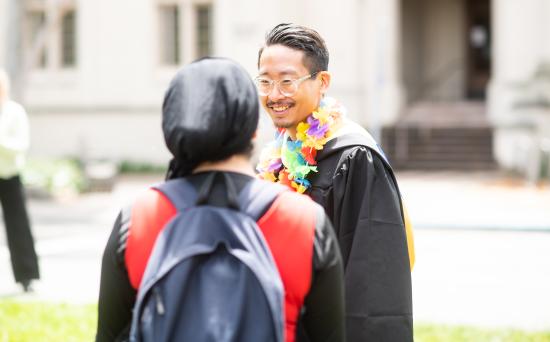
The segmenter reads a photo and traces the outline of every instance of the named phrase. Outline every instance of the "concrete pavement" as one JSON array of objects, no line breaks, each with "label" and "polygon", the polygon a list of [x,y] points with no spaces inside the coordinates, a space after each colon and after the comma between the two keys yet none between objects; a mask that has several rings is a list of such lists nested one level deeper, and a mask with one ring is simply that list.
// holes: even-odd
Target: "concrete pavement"
[{"label": "concrete pavement", "polygon": [[[402,172],[397,175],[414,224],[417,261],[413,274],[414,308],[416,321],[534,329],[550,329],[550,242],[550,185],[531,186],[518,179],[499,173],[438,173]],[[4,235],[0,232],[0,298],[10,298],[18,300],[43,300],[65,302],[93,302],[97,300],[101,254],[119,208],[130,201],[136,194],[148,185],[161,180],[162,175],[143,177],[124,177],[119,179],[112,193],[94,193],[53,201],[31,200],[29,204],[41,267],[42,279],[36,283],[34,293],[24,294],[13,282]]]},{"label": "concrete pavement", "polygon": [[550,231],[550,182],[548,181],[533,185],[520,178],[512,176],[502,172],[473,172],[469,173],[449,172],[428,173],[424,172],[401,172],[398,176],[401,191],[406,201],[412,219],[416,228],[449,228],[493,230]]},{"label": "concrete pavement", "polygon": [[72,302],[97,302],[100,269],[102,252],[119,209],[131,202],[137,193],[150,185],[162,180],[162,175],[151,176],[128,176],[120,178],[112,192],[82,194],[77,197],[66,197],[55,200],[29,200],[29,207],[38,254],[40,258],[41,280],[34,284],[35,292],[28,294],[22,294],[19,287],[14,283],[9,261],[9,254],[6,246],[4,233],[0,233],[0,298],[33,299]]}]

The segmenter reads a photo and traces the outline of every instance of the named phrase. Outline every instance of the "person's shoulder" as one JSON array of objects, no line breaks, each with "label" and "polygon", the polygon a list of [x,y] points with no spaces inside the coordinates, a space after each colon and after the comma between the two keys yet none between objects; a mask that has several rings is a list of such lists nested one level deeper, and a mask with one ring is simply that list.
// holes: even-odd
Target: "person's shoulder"
[{"label": "person's shoulder", "polygon": [[277,211],[288,211],[294,213],[298,212],[301,214],[305,214],[306,212],[315,213],[323,208],[310,197],[307,195],[298,193],[290,189],[287,189],[279,193],[276,200],[275,199],[274,204],[277,208]]},{"label": "person's shoulder", "polygon": [[25,115],[26,113],[24,107],[20,104],[12,100],[9,100],[5,102],[3,106],[5,111],[13,115]]},{"label": "person's shoulder", "polygon": [[383,160],[384,158],[377,149],[371,147],[366,145],[355,145],[346,148],[342,150],[342,154],[349,158],[360,159],[367,159],[370,161],[377,159]]},{"label": "person's shoulder", "polygon": [[361,147],[366,147],[377,152],[382,152],[377,142],[367,130],[357,123],[352,120],[345,118],[341,126],[336,132],[334,136],[328,141],[321,152],[321,158],[334,154],[349,154],[351,151],[356,150]]},{"label": "person's shoulder", "polygon": [[3,104],[1,109],[1,113],[4,118],[11,124],[19,123],[19,124],[23,123],[28,122],[27,113],[22,105],[12,100],[9,100]]},{"label": "person's shoulder", "polygon": [[385,158],[381,152],[381,150],[374,145],[370,144],[368,140],[361,136],[353,136],[350,135],[346,136],[341,136],[335,139],[333,144],[327,144],[327,150],[323,151],[321,160],[328,159],[335,159],[339,160],[338,164],[341,164],[345,160],[350,159],[363,159]]},{"label": "person's shoulder", "polygon": [[377,159],[379,159],[389,165],[389,162],[381,147],[374,137],[362,126],[352,120],[346,119],[339,135],[335,138],[331,148],[335,150],[339,150],[340,154],[347,157],[366,158],[370,161]]},{"label": "person's shoulder", "polygon": [[157,201],[162,199],[165,198],[160,191],[157,190],[153,187],[149,187],[143,189],[137,193],[134,199],[134,203],[153,201]]},{"label": "person's shoulder", "polygon": [[130,206],[130,215],[134,218],[139,217],[140,219],[147,218],[149,221],[155,217],[163,217],[175,215],[176,210],[175,206],[171,202],[162,192],[153,187],[149,187],[142,190],[137,194]]},{"label": "person's shoulder", "polygon": [[304,205],[313,206],[316,204],[309,196],[302,194],[296,192],[290,189],[283,191],[279,194],[279,198],[280,196],[286,200],[290,200]]}]

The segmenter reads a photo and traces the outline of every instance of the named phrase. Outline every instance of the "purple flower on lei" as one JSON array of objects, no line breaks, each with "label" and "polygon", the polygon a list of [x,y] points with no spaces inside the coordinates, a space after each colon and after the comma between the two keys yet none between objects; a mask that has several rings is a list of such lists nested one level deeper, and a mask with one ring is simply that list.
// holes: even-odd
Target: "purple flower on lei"
[{"label": "purple flower on lei", "polygon": [[267,168],[268,171],[271,172],[275,172],[279,170],[282,166],[282,161],[280,158],[272,161]]},{"label": "purple flower on lei", "polygon": [[307,131],[308,135],[316,137],[318,139],[320,139],[324,137],[329,128],[329,125],[327,124],[320,126],[320,121],[312,116],[307,117],[307,121],[310,126],[310,127]]}]

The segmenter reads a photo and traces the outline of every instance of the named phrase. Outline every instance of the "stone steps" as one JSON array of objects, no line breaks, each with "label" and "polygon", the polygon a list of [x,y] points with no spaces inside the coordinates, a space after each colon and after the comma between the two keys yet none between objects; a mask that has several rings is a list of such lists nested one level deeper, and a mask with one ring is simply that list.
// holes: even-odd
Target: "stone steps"
[{"label": "stone steps", "polygon": [[479,103],[461,102],[457,103],[422,103],[412,106],[396,126],[385,128],[382,133],[382,146],[394,168],[412,170],[488,170],[495,169],[496,165],[493,155],[493,143],[492,130],[485,118],[484,106]]}]

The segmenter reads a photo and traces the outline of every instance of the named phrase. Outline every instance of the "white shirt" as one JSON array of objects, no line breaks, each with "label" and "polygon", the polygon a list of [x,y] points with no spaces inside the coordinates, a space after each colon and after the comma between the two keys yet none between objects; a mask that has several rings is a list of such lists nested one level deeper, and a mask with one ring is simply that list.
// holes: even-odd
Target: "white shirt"
[{"label": "white shirt", "polygon": [[19,174],[24,163],[25,158],[25,154],[29,147],[29,125],[26,111],[21,105],[13,101],[9,100],[0,105],[0,178],[9,178]]}]

